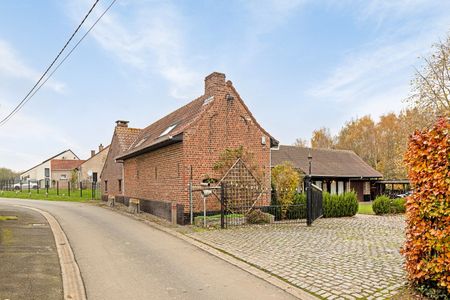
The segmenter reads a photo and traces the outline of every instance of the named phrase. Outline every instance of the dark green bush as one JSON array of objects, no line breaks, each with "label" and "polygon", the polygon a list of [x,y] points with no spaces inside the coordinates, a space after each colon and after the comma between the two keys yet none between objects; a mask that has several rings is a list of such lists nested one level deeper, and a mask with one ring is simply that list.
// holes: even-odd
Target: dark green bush
[{"label": "dark green bush", "polygon": [[386,214],[390,213],[390,209],[391,203],[390,205],[391,200],[389,197],[385,196],[377,196],[372,205],[372,208],[375,214],[380,215]]},{"label": "dark green bush", "polygon": [[392,213],[397,214],[401,213],[405,213],[406,212],[406,208],[405,203],[406,205],[406,200],[402,198],[397,198],[399,199],[395,199],[392,201],[391,212]]},{"label": "dark green bush", "polygon": [[287,219],[302,219],[306,218],[306,201],[307,201],[305,193],[297,193],[294,198],[293,203],[288,207],[286,215]]},{"label": "dark green bush", "polygon": [[347,192],[339,195],[337,194],[332,194],[325,192],[323,194],[323,215],[325,218],[336,217],[354,216],[358,210],[358,202],[357,197],[355,192]]},{"label": "dark green bush", "polygon": [[257,209],[253,210],[246,216],[246,218],[247,222],[251,224],[266,224],[271,223],[271,219],[274,217],[271,214],[262,212],[261,210]]},{"label": "dark green bush", "polygon": [[389,197],[385,196],[378,196],[374,201],[372,205],[373,210],[375,214],[379,215],[388,214],[394,214],[405,213],[406,210],[405,205],[405,199],[390,199]]}]

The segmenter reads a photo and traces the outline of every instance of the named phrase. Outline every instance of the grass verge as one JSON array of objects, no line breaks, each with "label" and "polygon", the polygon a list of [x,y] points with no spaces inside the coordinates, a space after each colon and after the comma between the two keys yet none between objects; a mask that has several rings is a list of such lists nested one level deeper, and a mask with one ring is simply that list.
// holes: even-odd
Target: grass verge
[{"label": "grass verge", "polygon": [[361,214],[366,214],[373,215],[374,213],[372,207],[372,203],[370,202],[360,202],[359,204],[358,213]]},{"label": "grass verge", "polygon": [[7,198],[31,199],[38,200],[63,201],[79,202],[83,202],[91,200],[98,200],[101,196],[99,191],[96,191],[94,198],[91,189],[82,190],[82,195],[79,190],[70,191],[70,197],[68,191],[69,190],[63,190],[49,189],[47,195],[47,190],[43,189],[39,190],[32,190],[31,189],[29,193],[28,190],[18,191],[0,191],[0,197]]}]

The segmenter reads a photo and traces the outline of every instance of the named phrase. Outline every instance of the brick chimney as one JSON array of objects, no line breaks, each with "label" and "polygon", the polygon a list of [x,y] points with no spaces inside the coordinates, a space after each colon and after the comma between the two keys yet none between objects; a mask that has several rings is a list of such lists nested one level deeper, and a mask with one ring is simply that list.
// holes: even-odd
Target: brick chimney
[{"label": "brick chimney", "polygon": [[95,156],[95,150],[91,150],[91,157]]},{"label": "brick chimney", "polygon": [[117,120],[116,122],[116,126],[119,127],[128,127],[128,125],[129,121],[121,120]]},{"label": "brick chimney", "polygon": [[104,148],[104,147],[101,143],[98,148],[99,152],[101,152]]},{"label": "brick chimney", "polygon": [[205,78],[205,95],[212,95],[217,91],[221,89],[226,86],[225,78],[225,74],[217,72],[213,72]]}]

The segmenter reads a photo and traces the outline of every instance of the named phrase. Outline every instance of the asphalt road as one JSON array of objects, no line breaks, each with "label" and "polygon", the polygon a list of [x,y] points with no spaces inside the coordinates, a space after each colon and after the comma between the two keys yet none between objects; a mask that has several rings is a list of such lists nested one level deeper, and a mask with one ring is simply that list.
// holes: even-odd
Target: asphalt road
[{"label": "asphalt road", "polygon": [[58,220],[69,240],[83,277],[88,299],[197,299],[294,299],[291,295],[252,275],[197,248],[184,241],[137,221],[104,208],[81,203],[7,199],[0,199],[0,204],[17,204],[40,208],[49,212]]}]

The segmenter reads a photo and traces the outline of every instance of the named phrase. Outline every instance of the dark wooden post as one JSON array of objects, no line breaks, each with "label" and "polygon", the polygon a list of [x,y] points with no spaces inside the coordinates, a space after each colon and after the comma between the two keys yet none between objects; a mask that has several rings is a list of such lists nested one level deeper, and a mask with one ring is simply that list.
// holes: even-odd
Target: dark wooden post
[{"label": "dark wooden post", "polygon": [[57,181],[56,183],[57,187],[56,185],[57,189],[57,194],[59,197],[59,181]]}]

